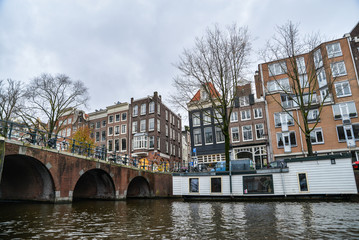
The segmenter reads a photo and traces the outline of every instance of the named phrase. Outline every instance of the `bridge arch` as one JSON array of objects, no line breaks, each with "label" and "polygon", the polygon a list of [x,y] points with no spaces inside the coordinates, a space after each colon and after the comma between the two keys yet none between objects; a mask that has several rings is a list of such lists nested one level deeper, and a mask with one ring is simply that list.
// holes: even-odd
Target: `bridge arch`
[{"label": "bridge arch", "polygon": [[141,176],[136,176],[138,177],[133,178],[129,184],[128,186],[127,193],[127,198],[147,198],[151,196],[150,193],[150,187],[149,183],[145,178]]},{"label": "bridge arch", "polygon": [[51,173],[43,163],[33,157],[17,154],[5,156],[2,177],[0,185],[0,199],[4,201],[45,201],[54,202],[55,198],[55,188],[53,179]]},{"label": "bridge arch", "polygon": [[73,200],[81,200],[85,199],[98,200],[111,200],[115,199],[115,188],[113,180],[111,176],[105,171],[101,169],[91,169],[81,175],[75,186],[73,193]]}]

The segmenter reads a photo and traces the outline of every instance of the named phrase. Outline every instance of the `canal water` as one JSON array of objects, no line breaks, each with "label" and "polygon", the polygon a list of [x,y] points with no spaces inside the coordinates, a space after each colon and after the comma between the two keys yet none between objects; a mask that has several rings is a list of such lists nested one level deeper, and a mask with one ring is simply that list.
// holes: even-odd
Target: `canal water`
[{"label": "canal water", "polygon": [[41,204],[19,203],[0,203],[0,239],[359,239],[359,204],[350,202],[187,202],[164,199],[160,200],[134,200],[113,202],[109,201],[92,201],[76,202],[72,204]]}]

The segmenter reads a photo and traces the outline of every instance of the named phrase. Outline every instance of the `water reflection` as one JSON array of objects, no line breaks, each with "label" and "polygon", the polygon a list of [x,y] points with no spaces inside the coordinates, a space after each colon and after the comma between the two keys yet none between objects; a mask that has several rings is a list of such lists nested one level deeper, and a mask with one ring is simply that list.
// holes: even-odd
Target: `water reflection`
[{"label": "water reflection", "polygon": [[340,202],[266,202],[262,203],[250,202],[187,202],[168,200],[137,200],[113,202],[90,201],[59,205],[44,204],[4,203],[0,204],[0,239],[10,239],[14,238],[25,239],[33,238],[48,239],[126,239],[130,238],[145,239],[296,239],[300,238],[311,239],[354,239],[359,238],[359,230],[358,223],[359,207],[358,203]]}]

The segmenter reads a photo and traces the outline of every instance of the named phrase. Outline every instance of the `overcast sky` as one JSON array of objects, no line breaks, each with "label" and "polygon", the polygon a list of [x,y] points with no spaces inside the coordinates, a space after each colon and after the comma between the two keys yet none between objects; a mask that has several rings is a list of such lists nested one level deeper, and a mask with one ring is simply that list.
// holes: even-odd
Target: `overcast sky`
[{"label": "overcast sky", "polygon": [[140,98],[158,92],[166,102],[172,89],[172,79],[178,72],[174,66],[183,50],[192,46],[196,36],[201,36],[207,27],[217,23],[222,27],[236,22],[239,26],[248,26],[253,38],[253,57],[254,61],[252,73],[260,61],[256,56],[256,51],[272,36],[274,27],[283,24],[289,20],[300,23],[301,33],[309,33],[319,31],[329,39],[342,37],[344,33],[349,33],[359,20],[359,0],[299,0],[185,0],[175,1],[167,0],[6,0],[0,0],[0,79],[10,78],[26,82],[42,73],[64,73],[76,80],[82,80],[88,86],[91,97],[87,113],[117,102],[130,102],[131,97]]}]

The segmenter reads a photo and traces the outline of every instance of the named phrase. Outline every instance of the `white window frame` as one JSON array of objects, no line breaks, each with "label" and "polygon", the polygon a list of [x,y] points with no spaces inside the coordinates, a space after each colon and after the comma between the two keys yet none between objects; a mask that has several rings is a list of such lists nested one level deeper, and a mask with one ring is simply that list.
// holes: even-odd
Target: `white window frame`
[{"label": "white window frame", "polygon": [[207,125],[211,124],[211,115],[209,110],[205,111],[203,113],[203,125]]},{"label": "white window frame", "polygon": [[[113,129],[114,131],[113,126],[109,126],[111,127],[108,127],[108,136],[112,136],[114,132]],[[110,131],[110,129],[111,129],[111,130]]]},{"label": "white window frame", "polygon": [[122,124],[121,127],[121,134],[126,134],[127,130],[127,125],[126,124]]},{"label": "white window frame", "polygon": [[[310,136],[311,141],[312,145],[323,144],[324,144],[324,137],[323,133],[322,128],[315,128],[315,129],[311,131]],[[318,140],[317,132],[320,132],[321,134],[322,140],[320,143]],[[312,141],[312,137],[316,138],[315,139],[315,142]]]},{"label": "white window frame", "polygon": [[114,121],[114,117],[115,116],[111,115],[109,116],[108,117],[108,123],[113,123]]},{"label": "white window frame", "polygon": [[284,90],[288,92],[290,91],[290,87],[289,80],[288,78],[283,78],[281,79],[269,81],[267,83],[267,91],[270,93],[275,92],[282,91]]},{"label": "white window frame", "polygon": [[230,122],[238,122],[238,112],[236,111],[232,111],[230,118]]},{"label": "white window frame", "polygon": [[196,113],[192,113],[192,125],[195,126],[200,126],[200,113],[198,112],[194,112]]},{"label": "white window frame", "polygon": [[142,136],[135,136],[133,139],[133,148],[134,150],[139,149],[147,149],[148,139],[149,138],[145,135],[140,135]]},{"label": "white window frame", "polygon": [[[235,143],[240,142],[240,138],[239,127],[232,127],[231,130],[231,138],[233,143]],[[237,134],[238,135],[238,139],[236,140],[234,140],[234,134]]]},{"label": "white window frame", "polygon": [[154,131],[155,125],[154,121],[155,119],[154,118],[150,118],[149,120],[148,118],[148,131]]},{"label": "white window frame", "polygon": [[251,120],[251,113],[250,109],[246,109],[248,110],[244,110],[240,111],[241,115],[240,113],[241,117],[241,121],[246,121]]},{"label": "white window frame", "polygon": [[202,136],[201,129],[199,128],[197,128],[193,130],[193,134],[194,146],[201,146],[202,144]]},{"label": "white window frame", "polygon": [[[290,144],[288,144],[292,147],[294,147],[298,146],[297,140],[296,137],[296,132],[294,131],[289,131],[288,134]],[[277,148],[280,149],[284,148],[284,141],[282,135],[283,137],[283,133],[281,132],[277,132],[276,134],[276,138]],[[277,134],[280,134],[283,142],[283,146],[279,146],[278,143],[279,137],[278,137],[279,135]],[[290,136],[293,132],[294,134],[295,141],[296,143],[292,145],[291,141],[291,137]]]},{"label": "white window frame", "polygon": [[308,111],[307,119],[308,123],[312,123],[317,121],[317,118],[321,117],[319,115],[319,110],[317,109],[312,109]]},{"label": "white window frame", "polygon": [[[205,145],[210,145],[214,143],[213,132],[211,125],[210,127],[205,127],[204,130],[204,137]],[[207,142],[207,133],[210,133],[211,135],[211,139],[212,137],[211,141]]]},{"label": "white window frame", "polygon": [[337,56],[342,56],[341,45],[340,47],[340,42],[334,42],[336,43],[331,43],[326,45],[327,52],[328,56],[328,58],[339,57]]},{"label": "white window frame", "polygon": [[154,113],[155,111],[155,102],[151,101],[149,104],[149,113]]},{"label": "white window frame", "polygon": [[140,132],[146,132],[146,120],[144,119],[140,121]]},{"label": "white window frame", "polygon": [[132,121],[132,133],[137,133],[138,131],[138,121],[134,121],[133,123]]},{"label": "white window frame", "polygon": [[274,76],[284,74],[287,72],[287,66],[285,61],[280,61],[282,62],[279,62],[268,64],[268,68],[269,76]]},{"label": "white window frame", "polygon": [[[334,84],[335,86],[336,95],[338,98],[350,96],[352,95],[351,90],[350,84],[349,81],[340,81],[342,82],[337,82]],[[345,90],[345,86],[347,86],[347,91],[348,89],[349,93],[344,94]],[[338,93],[341,89],[342,93],[342,94],[339,95]]]},{"label": "white window frame", "polygon": [[133,108],[133,113],[132,113],[134,117],[138,116],[138,105],[135,105]]},{"label": "white window frame", "polygon": [[[243,126],[242,127],[242,136],[243,142],[253,141],[253,136],[252,125],[245,125]],[[251,137],[250,139],[245,139],[245,137],[249,132]],[[251,129],[244,129],[248,127]]]},{"label": "white window frame", "polygon": [[[225,140],[224,136],[220,127],[215,127],[215,133],[216,143],[221,143],[225,142]],[[222,140],[220,139],[223,138]]]},{"label": "white window frame", "polygon": [[147,109],[147,105],[148,104],[145,103],[141,104],[141,110],[140,114],[142,115],[146,115],[146,109],[147,111],[146,107]]},{"label": "white window frame", "polygon": [[[343,102],[345,103],[340,103],[333,105],[332,104],[333,115],[335,120],[338,120],[343,118],[343,116],[346,117],[353,118],[358,117],[357,108],[356,110],[355,102]],[[355,106],[351,108],[355,109],[355,115],[350,116],[351,113],[354,113],[349,111],[349,105],[351,105]],[[340,113],[340,117],[338,118],[335,117],[335,110],[337,107]]]},{"label": "white window frame", "polygon": [[[276,112],[278,113],[274,113],[274,119],[275,127],[278,128],[276,127],[281,127],[285,121],[286,123],[287,121],[287,125],[290,126],[294,126],[294,120],[292,116],[293,116],[292,112],[291,111],[289,115],[287,112]],[[277,126],[276,121],[276,116],[278,116],[280,120],[281,125],[279,126]],[[288,121],[291,121],[289,125],[288,122]],[[292,120],[290,119],[291,117],[292,119]]]},{"label": "white window frame", "polygon": [[249,96],[241,96],[240,98],[239,96],[239,101],[240,107],[248,106],[250,105],[249,102]]},{"label": "white window frame", "polygon": [[160,119],[157,119],[157,131],[160,132],[160,125],[161,127],[160,123]]},{"label": "white window frame", "polygon": [[313,56],[314,64],[315,64],[315,68],[317,68],[317,69],[323,66],[323,61],[321,51],[322,50],[318,49],[314,52]]},{"label": "white window frame", "polygon": [[[149,142],[148,147],[150,149],[154,149],[155,142],[154,141],[154,136],[150,136],[148,139]],[[151,141],[152,143],[152,148],[151,145]]]},{"label": "white window frame", "polygon": [[120,133],[120,127],[118,124],[116,127],[115,125],[114,133],[115,135],[119,135]]},{"label": "white window frame", "polygon": [[[255,132],[256,140],[260,140],[265,139],[265,138],[264,134],[265,136],[264,125],[263,123],[257,123],[259,124],[255,124]],[[263,132],[262,137],[258,138],[257,132],[259,131],[262,131]],[[263,126],[260,128],[258,128],[258,126]]]},{"label": "white window frame", "polygon": [[121,121],[126,121],[127,119],[127,113],[125,112],[121,114]]},{"label": "white window frame", "polygon": [[120,122],[121,118],[120,114],[115,114],[115,122]]},{"label": "white window frame", "polygon": [[261,108],[255,108],[254,110],[253,108],[253,113],[254,119],[258,119],[263,118],[263,109]]},{"label": "white window frame", "polygon": [[339,61],[337,62],[331,63],[331,69],[333,77],[338,77],[347,75],[347,73],[345,63],[344,61]]}]

